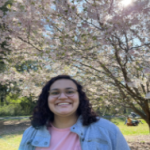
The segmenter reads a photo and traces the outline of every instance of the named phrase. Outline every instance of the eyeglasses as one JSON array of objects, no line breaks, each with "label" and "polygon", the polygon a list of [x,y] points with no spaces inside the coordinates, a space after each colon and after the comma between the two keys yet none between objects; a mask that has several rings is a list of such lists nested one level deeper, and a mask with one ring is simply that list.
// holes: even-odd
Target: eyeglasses
[{"label": "eyeglasses", "polygon": [[[77,92],[77,90],[73,89],[68,89],[69,90],[65,90],[63,93],[68,97],[71,97],[75,95]],[[62,92],[57,90],[52,91],[54,90],[50,91],[49,90],[49,95],[53,97],[55,97],[55,98],[60,96]]]}]

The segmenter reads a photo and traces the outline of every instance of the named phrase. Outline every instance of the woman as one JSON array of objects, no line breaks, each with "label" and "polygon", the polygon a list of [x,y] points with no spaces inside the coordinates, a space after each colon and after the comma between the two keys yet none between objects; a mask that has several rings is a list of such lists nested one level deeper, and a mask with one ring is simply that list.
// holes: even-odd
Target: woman
[{"label": "woman", "polygon": [[22,140],[20,144],[19,150],[130,150],[126,141],[117,126],[110,122],[102,118],[100,118],[94,113],[87,97],[80,84],[69,76],[67,75],[60,75],[53,78],[44,86],[37,102],[37,106],[35,108],[33,114],[31,118],[31,126],[24,132]]}]

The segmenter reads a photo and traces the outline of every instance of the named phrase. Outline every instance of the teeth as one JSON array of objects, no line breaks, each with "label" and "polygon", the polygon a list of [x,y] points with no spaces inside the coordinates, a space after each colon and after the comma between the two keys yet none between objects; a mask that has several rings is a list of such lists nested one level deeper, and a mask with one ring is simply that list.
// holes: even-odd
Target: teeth
[{"label": "teeth", "polygon": [[65,105],[70,103],[60,103],[57,105]]}]

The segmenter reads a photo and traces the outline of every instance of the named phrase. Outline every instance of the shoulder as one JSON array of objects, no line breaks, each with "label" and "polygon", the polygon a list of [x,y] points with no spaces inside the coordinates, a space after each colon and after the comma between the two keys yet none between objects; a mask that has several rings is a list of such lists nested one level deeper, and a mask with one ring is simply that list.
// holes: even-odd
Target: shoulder
[{"label": "shoulder", "polygon": [[28,148],[26,146],[31,144],[32,140],[32,139],[35,135],[37,131],[34,127],[31,126],[29,127],[24,131],[21,142],[20,143],[19,150],[24,150]]},{"label": "shoulder", "polygon": [[100,117],[99,119],[98,117],[98,121],[94,123],[93,123],[90,125],[93,129],[93,127],[97,129],[98,130],[104,131],[108,133],[109,134],[113,134],[114,135],[118,132],[120,132],[119,128],[114,124],[111,122],[105,119]]},{"label": "shoulder", "polygon": [[98,126],[104,128],[110,128],[114,127],[115,129],[116,125],[108,120],[101,117],[98,117],[98,120],[94,123],[90,125],[93,125]]},{"label": "shoulder", "polygon": [[[96,118],[99,119],[95,122],[90,124],[91,125],[86,126],[82,126],[80,129],[80,131],[84,133],[85,137],[85,141],[94,141],[90,143],[92,143],[96,141],[98,143],[102,143],[99,146],[99,147],[103,145],[104,147],[100,148],[105,150],[107,146],[108,147],[107,149],[119,150],[130,150],[130,149],[123,135],[117,126],[111,122],[105,119],[101,118]],[[91,147],[92,148],[94,145],[91,146]]]},{"label": "shoulder", "polygon": [[108,120],[103,118],[99,118],[98,122],[97,120],[97,125],[103,128],[111,129],[110,128],[112,129],[113,127],[115,129],[117,126],[113,123]]},{"label": "shoulder", "polygon": [[32,138],[32,139],[37,136],[45,136],[43,135],[48,136],[49,134],[49,133],[46,126],[42,126],[38,128],[37,129],[32,126],[29,127],[24,131],[23,136],[24,139],[29,138],[29,139]]},{"label": "shoulder", "polygon": [[35,136],[38,131],[38,129],[37,129],[32,126],[29,127],[24,131],[22,139],[24,140],[27,139],[33,138],[33,136]]},{"label": "shoulder", "polygon": [[33,132],[37,130],[38,129],[36,129],[32,126],[28,127],[24,132],[24,135],[29,134],[31,134]]},{"label": "shoulder", "polygon": [[108,145],[111,145],[112,149],[118,150],[122,149],[120,150],[130,150],[130,149],[123,135],[120,130],[116,125],[111,122],[107,120],[102,118],[98,118],[98,121],[89,125],[87,131],[90,132],[90,138],[95,139],[101,139],[99,140],[104,142],[102,143],[108,143]]}]

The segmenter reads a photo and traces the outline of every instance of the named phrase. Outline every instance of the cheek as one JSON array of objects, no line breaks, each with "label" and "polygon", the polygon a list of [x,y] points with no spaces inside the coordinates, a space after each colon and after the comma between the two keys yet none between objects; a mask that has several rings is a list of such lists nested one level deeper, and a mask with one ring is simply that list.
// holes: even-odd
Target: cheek
[{"label": "cheek", "polygon": [[79,96],[77,94],[74,98],[74,102],[78,103],[79,105]]},{"label": "cheek", "polygon": [[48,97],[48,105],[51,106],[49,105],[54,104],[55,100],[54,98]]},{"label": "cheek", "polygon": [[77,100],[78,106],[79,108],[80,102],[79,95],[78,97],[77,95],[78,102]]},{"label": "cheek", "polygon": [[77,97],[78,103],[80,103],[79,96],[78,94]]}]

